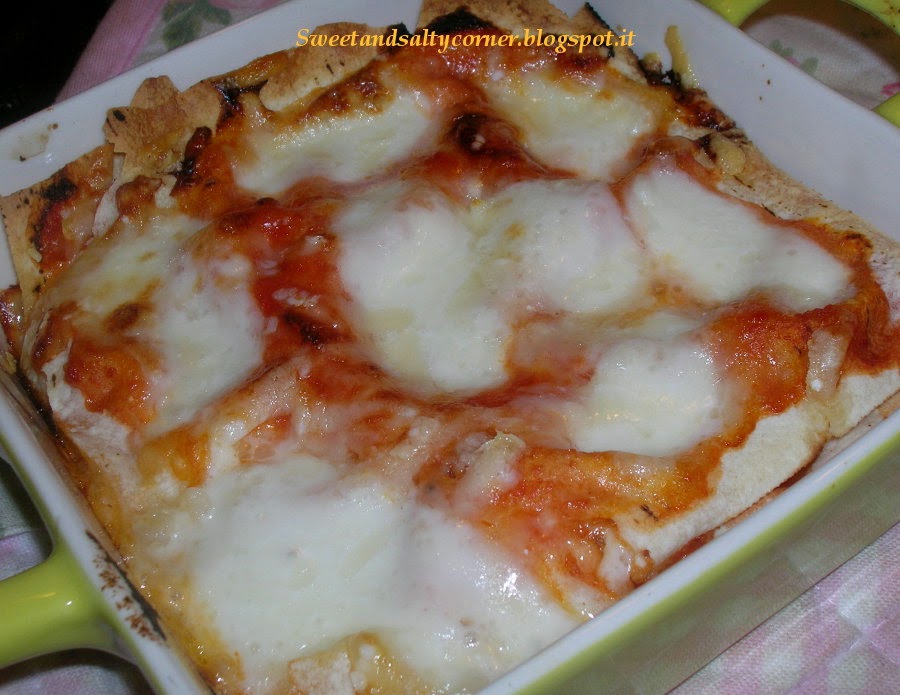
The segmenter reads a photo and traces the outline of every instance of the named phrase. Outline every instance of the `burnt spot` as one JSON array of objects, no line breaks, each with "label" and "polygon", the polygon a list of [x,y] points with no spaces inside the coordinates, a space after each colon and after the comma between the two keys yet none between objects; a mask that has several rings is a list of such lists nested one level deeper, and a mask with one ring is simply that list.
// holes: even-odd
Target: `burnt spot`
[{"label": "burnt spot", "polygon": [[657,69],[650,63],[640,62],[640,66],[647,81],[651,86],[669,91],[673,101],[685,108],[690,117],[691,123],[718,132],[725,132],[735,128],[736,123],[712,104],[702,90],[685,86],[682,82],[681,75],[673,70],[661,71]]},{"label": "burnt spot", "polygon": [[249,93],[259,93],[262,87],[265,83],[265,80],[257,84],[249,85],[239,85],[229,80],[218,81],[212,84],[219,94],[222,106],[222,110],[219,119],[219,125],[240,114],[243,110],[240,98],[242,94]]},{"label": "burnt spot", "polygon": [[854,231],[848,231],[843,236],[846,243],[855,245],[857,249],[857,253],[861,253],[864,251],[870,251],[873,247],[872,241],[862,233]]},{"label": "burnt spot", "polygon": [[596,70],[598,65],[602,65],[612,58],[614,54],[612,47],[603,46],[599,47],[588,46],[583,52],[576,52],[568,51],[559,58],[560,65],[565,72],[571,73],[576,75],[584,73],[591,73]]},{"label": "burnt spot", "polygon": [[111,112],[112,116],[119,122],[125,122],[126,118],[125,114],[119,109],[113,109]]},{"label": "burnt spot", "polygon": [[178,190],[193,185],[197,182],[197,164],[198,160],[212,139],[212,131],[206,125],[196,129],[186,144],[184,155],[175,174],[176,178],[175,190]]},{"label": "burnt spot", "polygon": [[[396,23],[398,24],[389,25],[384,32],[382,36],[386,39],[392,36],[396,33],[397,36],[410,37],[412,34],[404,23]],[[394,45],[393,41],[385,50],[389,54],[399,50],[399,46]]]},{"label": "burnt spot", "polygon": [[58,268],[65,261],[66,243],[62,221],[62,210],[66,203],[77,194],[77,185],[63,173],[59,173],[40,192],[43,202],[40,215],[32,228],[31,243],[41,256],[40,269],[42,273],[49,270]]},{"label": "burnt spot", "polygon": [[63,174],[53,179],[42,193],[45,200],[51,205],[64,202],[73,196],[77,190],[76,184]]},{"label": "burnt spot", "polygon": [[673,96],[674,100],[685,108],[693,124],[719,132],[726,132],[734,129],[737,124],[709,101],[706,94],[702,90],[683,87],[676,73],[676,84],[672,84]]},{"label": "burnt spot", "polygon": [[223,121],[241,111],[240,99],[239,98],[242,92],[240,88],[236,86],[223,83],[216,83],[215,86],[220,95],[221,100],[225,108],[221,117]]},{"label": "burnt spot", "polygon": [[[606,22],[590,3],[586,3],[582,6],[594,20],[605,29],[612,32],[612,28],[610,24]],[[614,46],[606,46],[607,57],[608,61],[614,59],[616,54]]]},{"label": "burnt spot", "polygon": [[700,150],[702,150],[711,161],[714,162],[718,159],[718,155],[712,144],[712,134],[709,133],[702,136],[695,141]]},{"label": "burnt spot", "polygon": [[478,152],[482,151],[487,143],[486,136],[483,131],[488,119],[485,115],[476,113],[465,113],[455,118],[452,124],[451,129],[453,139],[457,142],[466,150],[472,152]]},{"label": "burnt spot", "polygon": [[507,123],[485,114],[476,112],[467,112],[457,116],[452,120],[450,128],[451,137],[456,142],[467,152],[478,155],[519,154],[520,149],[517,145],[516,134],[511,126]]},{"label": "burnt spot", "polygon": [[287,312],[282,315],[283,320],[301,340],[304,344],[314,347],[318,347],[330,343],[335,342],[341,338],[340,327],[335,323],[326,323],[297,312]]},{"label": "burnt spot", "polygon": [[434,19],[426,28],[436,34],[451,34],[477,30],[490,29],[496,29],[493,25],[471,13],[468,9],[461,7],[453,12]]},{"label": "burnt spot", "polygon": [[727,117],[718,109],[704,105],[698,102],[695,102],[696,107],[694,112],[697,124],[710,129],[718,131],[724,131],[732,129],[735,125],[733,121]]},{"label": "burnt spot", "polygon": [[648,63],[640,60],[639,64],[648,83],[654,86],[663,86],[672,87],[681,92],[681,79],[679,74],[673,70],[660,71],[656,69]]}]

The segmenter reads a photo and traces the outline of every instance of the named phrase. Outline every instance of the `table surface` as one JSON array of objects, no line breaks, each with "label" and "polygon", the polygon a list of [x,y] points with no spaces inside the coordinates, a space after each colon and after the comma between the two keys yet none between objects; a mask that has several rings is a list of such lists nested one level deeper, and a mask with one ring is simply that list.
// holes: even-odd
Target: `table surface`
[{"label": "table surface", "polygon": [[[731,695],[877,695],[900,692],[900,523],[852,559],[844,564],[672,691],[672,695],[726,694]],[[868,108],[900,90],[900,38],[839,0],[778,0],[746,22],[744,29],[754,38],[837,91]],[[277,4],[279,0],[189,0],[184,2],[157,0],[114,0],[57,98],[62,100],[181,45]],[[81,694],[137,695],[151,692],[136,668],[121,660],[87,650],[36,658],[0,671],[0,695],[39,694]],[[34,565],[45,557],[50,545],[38,517],[9,467],[0,461],[0,579]]]}]

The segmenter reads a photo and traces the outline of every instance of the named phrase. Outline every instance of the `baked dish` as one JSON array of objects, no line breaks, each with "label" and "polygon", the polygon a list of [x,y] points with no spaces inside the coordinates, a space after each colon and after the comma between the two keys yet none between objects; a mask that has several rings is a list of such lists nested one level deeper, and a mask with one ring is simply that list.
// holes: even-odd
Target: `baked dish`
[{"label": "baked dish", "polygon": [[425,2],[416,31],[341,22],[298,35],[298,45],[179,92],[165,76],[146,81],[129,105],[108,111],[105,142],[47,179],[0,202],[19,283],[2,294],[7,365],[48,418],[73,479],[122,555],[127,572],[211,687],[220,693],[473,693],[661,572],[802,474],[826,444],[886,411],[900,384],[900,285],[897,244],[775,169],[701,90],[630,52],[626,36],[586,7],[570,17],[545,2],[437,2]]}]

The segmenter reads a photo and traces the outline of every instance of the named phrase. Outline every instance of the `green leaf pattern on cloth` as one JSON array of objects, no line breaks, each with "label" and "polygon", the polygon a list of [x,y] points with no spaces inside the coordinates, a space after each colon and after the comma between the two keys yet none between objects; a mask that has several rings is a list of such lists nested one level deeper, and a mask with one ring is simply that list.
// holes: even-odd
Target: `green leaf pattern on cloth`
[{"label": "green leaf pattern on cloth", "polygon": [[231,12],[226,9],[214,6],[207,0],[193,0],[189,2],[180,2],[170,1],[164,6],[161,15],[164,26],[162,33],[163,42],[168,50],[172,49],[195,40],[206,33],[204,29],[204,24],[220,25],[216,28],[227,26],[232,22]]},{"label": "green leaf pattern on cloth", "polygon": [[801,62],[795,55],[795,48],[783,45],[780,40],[776,39],[769,44],[769,48],[774,52],[783,57],[809,74],[814,76],[818,65],[818,58],[811,56],[806,58]]}]

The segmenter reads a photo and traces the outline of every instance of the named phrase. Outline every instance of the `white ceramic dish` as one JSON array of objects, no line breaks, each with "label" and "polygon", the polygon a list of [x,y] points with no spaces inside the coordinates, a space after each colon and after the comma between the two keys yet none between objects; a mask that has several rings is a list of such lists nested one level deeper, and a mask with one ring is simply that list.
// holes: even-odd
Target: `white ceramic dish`
[{"label": "white ceramic dish", "polygon": [[[485,695],[519,692],[665,692],[899,520],[896,500],[900,494],[900,415],[894,415],[817,469],[767,506],[485,690]],[[693,0],[599,0],[593,5],[608,23],[634,30],[638,51],[668,56],[662,38],[668,25],[678,25],[699,82],[722,108],[736,119],[778,166],[895,236],[900,235],[900,214],[894,202],[900,177],[900,130],[835,94],[758,45]],[[159,692],[180,695],[205,691],[178,654],[172,651],[111,560],[113,554],[79,496],[57,472],[53,446],[31,406],[6,387],[0,399],[0,427],[5,448],[47,523],[56,546],[50,561],[30,572],[0,584],[0,611],[27,611],[28,619],[0,629],[0,662],[78,646],[101,648],[134,660]],[[258,55],[291,46],[298,29],[348,17],[380,26],[400,21],[415,26],[417,0],[368,5],[358,0],[308,0],[288,3],[183,48],[0,132],[0,194],[9,193],[48,176],[62,165],[101,142],[101,126],[107,108],[127,103],[142,78],[167,73],[179,87],[239,66]],[[0,285],[14,281],[8,255],[0,257]],[[580,2],[564,1],[559,6],[572,11]]]}]

